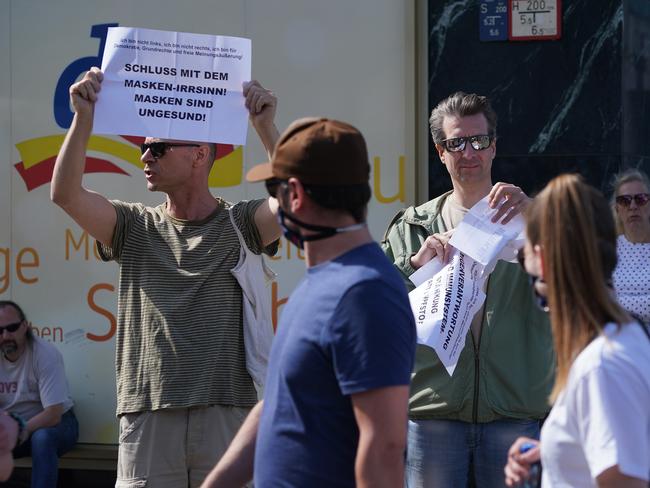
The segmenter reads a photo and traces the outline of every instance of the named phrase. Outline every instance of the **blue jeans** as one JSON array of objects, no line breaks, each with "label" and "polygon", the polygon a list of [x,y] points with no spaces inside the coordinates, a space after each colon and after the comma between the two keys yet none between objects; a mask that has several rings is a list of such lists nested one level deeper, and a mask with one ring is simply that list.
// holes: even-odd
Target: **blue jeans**
[{"label": "blue jeans", "polygon": [[406,488],[463,488],[468,486],[472,477],[477,488],[501,488],[505,486],[504,467],[506,463],[508,450],[516,438],[520,436],[539,438],[539,420],[528,420],[504,419],[487,423],[477,424],[448,420],[409,420],[406,471]]},{"label": "blue jeans", "polygon": [[55,426],[38,429],[32,433],[29,439],[14,449],[13,454],[14,458],[32,456],[31,488],[52,488],[57,486],[58,468],[58,458],[74,447],[78,438],[78,422],[71,408],[63,415],[59,424]]}]

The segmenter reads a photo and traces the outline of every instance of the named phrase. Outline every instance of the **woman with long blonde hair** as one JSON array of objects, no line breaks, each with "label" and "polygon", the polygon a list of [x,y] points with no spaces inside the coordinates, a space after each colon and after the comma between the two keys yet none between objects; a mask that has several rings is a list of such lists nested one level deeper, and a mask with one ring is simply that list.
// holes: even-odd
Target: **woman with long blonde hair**
[{"label": "woman with long blonde hair", "polygon": [[[531,465],[542,458],[542,487],[647,487],[650,474],[650,334],[645,325],[635,321],[617,302],[610,284],[612,273],[616,265],[616,230],[606,199],[578,175],[563,175],[552,180],[527,209],[527,236],[523,264],[535,282],[535,290],[544,299],[550,313],[557,364],[555,385],[550,399],[554,406],[543,427],[540,442],[520,437],[512,446],[505,469],[507,486],[515,486],[527,479]],[[523,454],[519,451],[525,443],[533,443],[534,448]]]}]

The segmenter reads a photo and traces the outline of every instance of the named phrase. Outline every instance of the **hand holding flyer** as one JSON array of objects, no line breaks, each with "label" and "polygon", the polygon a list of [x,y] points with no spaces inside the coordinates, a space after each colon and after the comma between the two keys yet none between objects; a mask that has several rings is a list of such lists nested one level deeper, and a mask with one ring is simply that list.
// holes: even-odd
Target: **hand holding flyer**
[{"label": "hand holding flyer", "polygon": [[450,262],[443,266],[439,259],[434,259],[416,271],[410,278],[417,288],[409,293],[409,298],[416,321],[418,343],[430,346],[434,349],[451,377],[454,371],[463,348],[474,316],[481,308],[485,300],[484,284],[499,259],[512,260],[515,256],[515,250],[522,245],[524,222],[520,214],[506,224],[491,222],[491,218],[497,210],[489,208],[486,197],[471,208],[457,228],[449,242],[453,247]]},{"label": "hand holding flyer", "polygon": [[450,261],[441,270],[410,293],[409,297],[416,322],[418,343],[424,344],[433,348],[450,375],[452,375],[461,352],[465,344],[465,339],[473,318],[481,307],[485,299],[483,288],[485,278],[481,278],[483,266],[454,248]]},{"label": "hand holding flyer", "polygon": [[489,207],[487,196],[473,206],[467,213],[462,221],[456,229],[450,241],[451,245],[467,254],[487,268],[488,273],[494,268],[488,264],[496,264],[502,250],[513,240],[521,241],[523,246],[523,232],[525,225],[522,215],[517,215],[509,222],[505,224],[492,222],[491,218],[498,210]]},{"label": "hand holding flyer", "polygon": [[244,106],[243,83],[251,79],[251,43],[249,39],[173,32],[123,27],[108,28],[108,32],[102,65],[104,76],[101,93],[95,108],[94,129],[98,133],[147,136],[241,145],[245,144],[248,122],[248,112]]}]

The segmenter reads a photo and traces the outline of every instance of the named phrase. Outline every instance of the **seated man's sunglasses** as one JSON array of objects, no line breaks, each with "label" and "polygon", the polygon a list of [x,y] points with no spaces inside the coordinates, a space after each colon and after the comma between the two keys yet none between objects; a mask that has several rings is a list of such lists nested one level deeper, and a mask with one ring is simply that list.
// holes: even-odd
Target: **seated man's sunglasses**
[{"label": "seated man's sunglasses", "polygon": [[0,328],[0,337],[4,332],[5,330],[11,333],[13,333],[17,331],[21,325],[22,325],[23,321],[19,321],[19,322],[14,323],[1,327]]},{"label": "seated man's sunglasses", "polygon": [[634,201],[638,207],[645,206],[650,200],[650,194],[646,193],[640,193],[632,195],[626,194],[616,196],[615,201],[617,205],[627,208],[631,205],[632,201]]},{"label": "seated man's sunglasses", "polygon": [[472,136],[451,138],[441,141],[441,145],[449,152],[460,152],[464,150],[468,141],[475,151],[481,151],[487,149],[490,145],[494,138],[489,135],[476,135]]},{"label": "seated man's sunglasses", "polygon": [[145,143],[141,144],[141,152],[144,156],[147,150],[150,150],[152,156],[157,159],[162,158],[166,152],[169,147],[200,147],[200,144],[177,143],[173,143],[158,141],[159,142]]}]

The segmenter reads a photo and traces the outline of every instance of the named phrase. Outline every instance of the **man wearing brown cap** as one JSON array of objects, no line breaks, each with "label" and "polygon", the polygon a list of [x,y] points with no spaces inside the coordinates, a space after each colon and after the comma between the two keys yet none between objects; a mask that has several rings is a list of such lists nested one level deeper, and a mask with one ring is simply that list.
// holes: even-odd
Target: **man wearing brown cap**
[{"label": "man wearing brown cap", "polygon": [[254,408],[225,455],[206,480],[204,487],[240,487],[254,476],[256,486],[403,486],[408,389],[415,348],[415,326],[404,287],[399,276],[372,239],[365,222],[366,206],[370,197],[368,156],[364,139],[354,127],[339,121],[309,118],[295,121],[278,140],[271,162],[253,168],[246,177],[251,181],[264,180],[270,194],[278,199],[280,224],[287,238],[305,250],[307,273],[285,305],[271,354],[264,400]]}]

